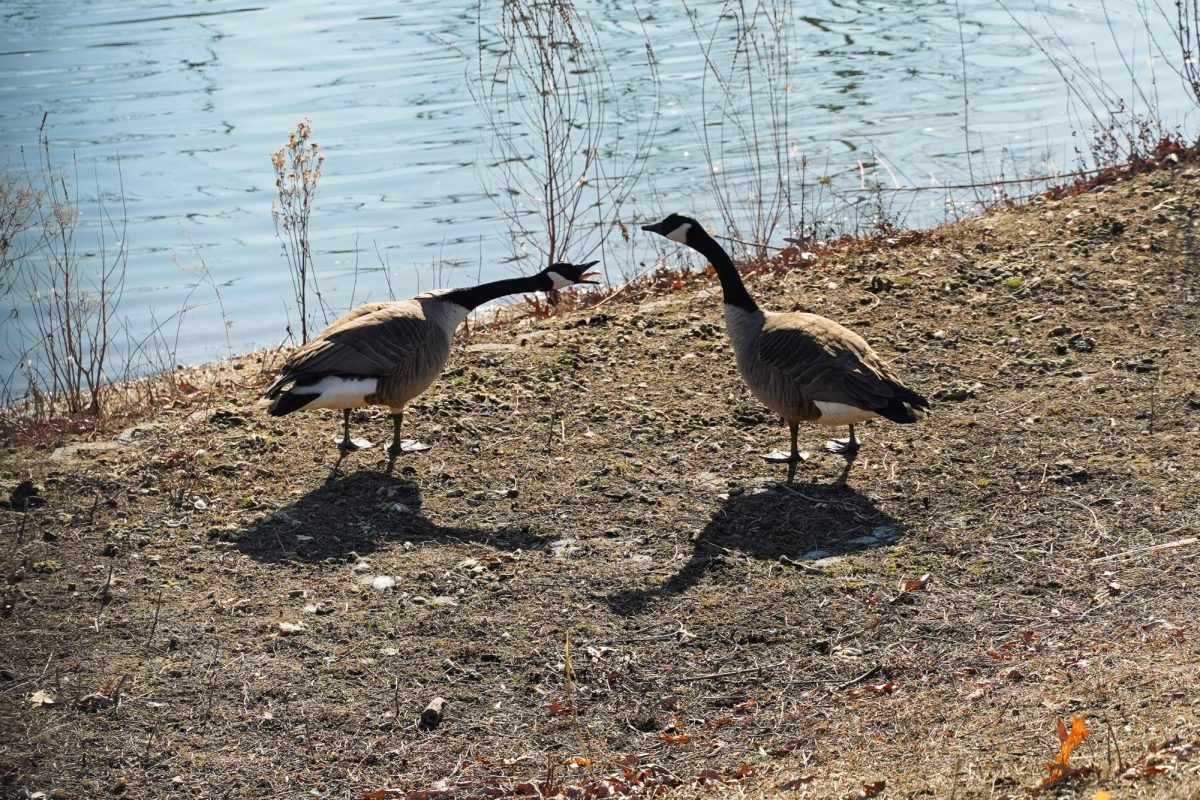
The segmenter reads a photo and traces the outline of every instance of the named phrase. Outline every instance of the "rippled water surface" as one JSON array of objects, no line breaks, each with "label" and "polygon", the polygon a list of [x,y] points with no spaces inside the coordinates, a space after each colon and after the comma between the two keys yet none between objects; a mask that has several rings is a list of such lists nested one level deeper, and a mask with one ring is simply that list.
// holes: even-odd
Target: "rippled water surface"
[{"label": "rippled water surface", "polygon": [[[409,1],[400,4],[295,2],[259,6],[225,0],[197,3],[138,0],[97,3],[8,0],[0,9],[0,150],[8,167],[35,160],[42,121],[58,162],[65,165],[82,199],[81,249],[95,246],[98,194],[109,212],[127,220],[128,278],[121,310],[135,332],[189,308],[177,325],[177,361],[192,362],[280,343],[291,317],[291,284],[272,225],[273,175],[268,157],[300,119],[308,116],[327,159],[311,226],[316,265],[326,300],[336,313],[365,300],[509,275],[532,264],[513,264],[505,226],[484,188],[498,186],[486,124],[468,89],[479,41],[494,49],[495,3]],[[788,132],[793,158],[809,160],[806,181],[825,174],[846,198],[864,181],[908,187],[1017,175],[1049,164],[1071,170],[1091,119],[1081,101],[1073,102],[1048,54],[1086,66],[1136,109],[1141,102],[1132,85],[1156,94],[1159,113],[1169,124],[1186,126],[1188,104],[1177,79],[1153,45],[1138,6],[1114,0],[907,2],[900,0],[818,0],[795,4],[790,32],[790,83],[768,89],[788,98]],[[695,30],[714,37],[713,61],[728,64],[733,28],[720,20],[721,2],[693,0],[694,26],[681,3],[607,1],[586,4],[626,119],[657,122],[657,132],[643,153],[646,168],[622,214],[630,222],[676,209],[719,220],[708,186],[714,168],[737,183],[754,172],[746,141],[731,136],[717,157],[706,159],[699,135],[716,107]],[[917,225],[941,221],[945,199],[943,192],[888,193],[888,204]],[[600,252],[614,278],[654,258],[656,242],[636,242]],[[660,82],[646,79],[645,39],[657,58]],[[1169,29],[1155,12],[1148,21],[1163,45]],[[3,353],[0,368],[9,375],[13,354]]]}]

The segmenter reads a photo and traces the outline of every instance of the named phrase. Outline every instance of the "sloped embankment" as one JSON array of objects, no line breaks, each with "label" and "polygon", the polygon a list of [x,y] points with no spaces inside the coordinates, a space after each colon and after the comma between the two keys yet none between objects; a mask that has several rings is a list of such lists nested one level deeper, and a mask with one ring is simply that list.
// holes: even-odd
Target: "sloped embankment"
[{"label": "sloped embankment", "polygon": [[[1058,746],[1055,719],[1082,716],[1093,733],[1070,756],[1088,786],[1156,796],[1197,791],[1196,762],[1162,757],[1174,771],[1148,774],[1149,748],[1200,738],[1196,529],[1200,512],[1200,382],[1195,361],[1198,301],[1195,229],[1200,171],[1179,166],[1061,202],[1044,201],[892,244],[846,250],[803,269],[748,281],[767,307],[822,312],[863,333],[936,408],[923,425],[863,425],[863,449],[846,492],[828,486],[842,462],[819,453],[825,430],[803,431],[813,455],[793,492],[777,485],[784,472],[756,455],[786,444],[786,429],[754,402],[736,376],[712,282],[635,306],[615,303],[549,321],[463,337],[446,376],[405,415],[409,434],[434,446],[403,459],[394,478],[379,473],[380,449],[349,455],[335,474],[337,419],[328,413],[268,419],[254,403],[265,379],[260,356],[212,370],[223,378],[185,404],[156,411],[124,444],[72,451],[8,448],[2,474],[9,486],[31,476],[48,503],[25,513],[0,511],[4,545],[0,762],[5,789],[59,796],[300,797],[466,796],[587,786],[594,792],[718,782],[757,792],[784,783],[817,796],[867,795],[884,781],[890,796],[1006,796],[1041,781]],[[385,443],[388,421],[361,413],[354,432]],[[432,697],[448,700],[443,721],[426,731],[416,722]]]}]

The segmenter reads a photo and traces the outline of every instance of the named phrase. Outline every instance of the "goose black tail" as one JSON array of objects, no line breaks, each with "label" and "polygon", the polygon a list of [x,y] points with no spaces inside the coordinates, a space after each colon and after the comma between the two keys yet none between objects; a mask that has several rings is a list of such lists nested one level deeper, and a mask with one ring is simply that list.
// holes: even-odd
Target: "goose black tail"
[{"label": "goose black tail", "polygon": [[902,424],[916,423],[930,407],[929,401],[921,395],[903,386],[897,385],[895,389],[895,394],[886,407],[880,410],[880,414],[891,421]]},{"label": "goose black tail", "polygon": [[267,413],[272,416],[283,416],[304,407],[319,397],[319,394],[306,394],[296,392],[294,386],[291,391],[282,394],[276,393],[275,400],[268,406]]}]

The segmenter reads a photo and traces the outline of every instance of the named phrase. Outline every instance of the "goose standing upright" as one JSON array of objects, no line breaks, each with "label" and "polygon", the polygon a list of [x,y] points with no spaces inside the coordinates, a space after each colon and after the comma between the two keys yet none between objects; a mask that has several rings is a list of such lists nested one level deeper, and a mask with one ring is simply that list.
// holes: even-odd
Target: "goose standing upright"
[{"label": "goose standing upright", "polygon": [[405,405],[429,387],[441,372],[449,356],[452,336],[471,310],[484,303],[510,294],[561,289],[574,284],[595,283],[587,270],[598,262],[583,264],[556,263],[534,275],[491,282],[467,288],[427,292],[405,301],[370,303],[351,310],[297,350],[287,359],[274,383],[265,391],[270,416],[282,416],[304,408],[343,409],[343,438],[339,445],[343,452],[357,449],[349,434],[350,409],[371,405],[389,406],[394,425],[393,441],[389,448],[389,472],[400,450],[402,417]]},{"label": "goose standing upright", "polygon": [[930,404],[923,396],[905,386],[863,338],[832,320],[818,315],[800,312],[779,313],[760,309],[745,287],[729,255],[694,219],[672,213],[660,222],[642,227],[644,231],[655,233],[692,248],[708,258],[715,269],[722,286],[726,324],[741,375],[756,398],[790,425],[791,453],[783,462],[788,463],[787,484],[792,484],[800,456],[797,443],[799,422],[809,421],[831,426],[850,425],[849,439],[828,441],[826,449],[845,455],[846,466],[838,482],[845,482],[858,450],[853,425],[880,416],[899,423],[915,423]]}]

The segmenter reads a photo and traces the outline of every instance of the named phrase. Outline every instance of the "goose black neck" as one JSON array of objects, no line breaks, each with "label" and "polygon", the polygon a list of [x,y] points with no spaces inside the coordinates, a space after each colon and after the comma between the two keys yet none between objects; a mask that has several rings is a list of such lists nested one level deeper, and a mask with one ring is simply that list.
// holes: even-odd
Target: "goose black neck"
[{"label": "goose black neck", "polygon": [[488,302],[507,295],[550,289],[549,281],[541,274],[500,280],[472,287],[452,290],[439,295],[440,300],[454,303],[470,310]]},{"label": "goose black neck", "polygon": [[689,238],[688,244],[707,257],[716,271],[722,287],[725,304],[733,306],[752,313],[758,310],[758,306],[746,289],[738,272],[731,258],[722,247],[705,232],[693,229]]}]

